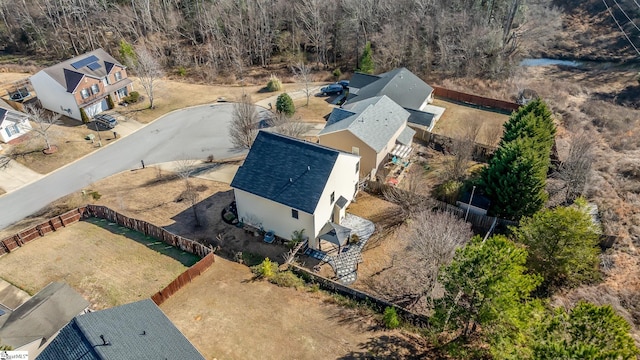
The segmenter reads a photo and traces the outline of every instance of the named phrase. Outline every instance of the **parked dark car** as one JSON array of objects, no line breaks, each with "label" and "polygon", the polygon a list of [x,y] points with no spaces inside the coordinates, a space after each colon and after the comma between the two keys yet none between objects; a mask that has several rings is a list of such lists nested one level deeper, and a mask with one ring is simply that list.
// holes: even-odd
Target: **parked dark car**
[{"label": "parked dark car", "polygon": [[94,116],[94,121],[101,127],[108,129],[113,129],[118,123],[116,119],[111,115],[107,114],[99,114]]},{"label": "parked dark car", "polygon": [[349,80],[341,80],[336,83],[340,85],[346,90],[347,88],[348,90],[349,84]]},{"label": "parked dark car", "polygon": [[321,88],[321,90],[320,90],[322,94],[323,95],[342,94],[343,90],[344,90],[341,84],[332,84]]}]

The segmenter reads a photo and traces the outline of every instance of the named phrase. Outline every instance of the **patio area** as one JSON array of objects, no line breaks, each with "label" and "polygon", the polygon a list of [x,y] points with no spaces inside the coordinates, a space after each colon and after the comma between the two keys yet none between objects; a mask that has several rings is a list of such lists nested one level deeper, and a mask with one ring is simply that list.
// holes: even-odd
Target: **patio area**
[{"label": "patio area", "polygon": [[337,280],[346,285],[352,284],[357,278],[357,271],[358,265],[362,260],[361,252],[369,239],[375,230],[375,224],[368,220],[349,213],[347,213],[340,226],[351,230],[351,235],[357,234],[358,242],[332,248],[331,250],[325,251],[321,251],[310,249],[305,253],[309,256],[329,264],[335,273]]}]

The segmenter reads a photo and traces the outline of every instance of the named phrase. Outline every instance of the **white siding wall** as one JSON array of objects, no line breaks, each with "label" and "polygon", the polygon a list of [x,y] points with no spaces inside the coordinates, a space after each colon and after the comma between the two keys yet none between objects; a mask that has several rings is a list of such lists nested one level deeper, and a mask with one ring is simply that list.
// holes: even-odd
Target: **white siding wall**
[{"label": "white siding wall", "polygon": [[[37,94],[37,96],[43,107],[54,112],[59,113],[77,120],[82,120],[79,108],[73,95],[74,94],[67,93],[65,88],[43,71],[41,71],[30,77],[30,81]],[[65,110],[70,109],[70,113]]]},{"label": "white siding wall", "polygon": [[[360,160],[359,156],[349,154],[341,153],[338,157],[324,189],[317,207],[314,213],[313,246],[312,245],[312,236],[310,236],[310,247],[317,248],[317,244],[315,244],[315,239],[324,225],[331,219],[331,215],[336,201],[342,196],[346,198],[350,203],[353,199],[355,194],[355,187],[358,182],[359,176],[359,171],[356,171],[356,165]],[[332,192],[335,192],[334,203],[330,201]]]},{"label": "white siding wall", "polygon": [[[0,123],[0,136],[5,144],[6,143],[27,133],[32,129],[30,122],[26,120],[26,115],[22,121],[17,121],[6,119]],[[8,127],[12,127],[12,133],[15,129],[14,125],[17,126],[18,132],[10,136],[9,137],[6,128]]]},{"label": "white siding wall", "polygon": [[292,208],[281,204],[255,195],[235,188],[234,191],[239,219],[246,223],[259,222],[251,225],[257,226],[261,223],[265,231],[273,230],[277,236],[290,240],[293,231],[305,229],[305,234],[311,238],[314,230],[313,221],[313,215],[300,211],[297,220],[291,216]]}]

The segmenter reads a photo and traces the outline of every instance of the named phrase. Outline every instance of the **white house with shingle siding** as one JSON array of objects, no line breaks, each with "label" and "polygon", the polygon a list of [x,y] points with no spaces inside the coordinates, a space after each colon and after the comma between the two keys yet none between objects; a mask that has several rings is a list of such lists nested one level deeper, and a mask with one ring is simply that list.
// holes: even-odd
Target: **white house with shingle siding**
[{"label": "white house with shingle siding", "polygon": [[309,248],[318,249],[318,237],[322,228],[329,222],[339,224],[344,217],[346,209],[356,195],[359,176],[360,157],[313,143],[273,133],[260,131],[245,161],[236,174],[231,184],[234,189],[238,219],[244,223],[273,232],[280,238],[291,239],[292,232],[303,230],[309,240]]}]

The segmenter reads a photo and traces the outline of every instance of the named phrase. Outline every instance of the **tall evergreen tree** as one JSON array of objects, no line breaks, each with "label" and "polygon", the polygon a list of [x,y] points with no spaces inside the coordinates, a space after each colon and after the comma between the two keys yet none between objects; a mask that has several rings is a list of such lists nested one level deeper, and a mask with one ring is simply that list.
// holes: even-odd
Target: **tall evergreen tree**
[{"label": "tall evergreen tree", "polygon": [[276,104],[276,108],[277,112],[290,116],[294,114],[295,112],[295,106],[292,99],[291,98],[287,93],[283,93],[277,97]]},{"label": "tall evergreen tree", "polygon": [[530,217],[523,218],[518,228],[512,229],[517,241],[527,246],[529,251],[528,267],[536,273],[540,274],[544,279],[541,289],[543,293],[561,286],[574,286],[597,279],[599,275],[598,268],[598,248],[599,232],[587,211],[583,201],[578,201],[576,205],[568,207],[560,207],[550,210],[543,210]]},{"label": "tall evergreen tree", "polygon": [[372,54],[371,45],[368,41],[365,46],[364,50],[360,59],[359,67],[358,71],[367,74],[373,74],[375,70],[375,65],[372,58]]},{"label": "tall evergreen tree", "polygon": [[441,269],[439,279],[445,290],[445,296],[437,302],[435,315],[433,317],[434,323],[445,329],[462,329],[462,335],[466,336],[472,333],[478,324],[486,329],[511,324],[509,316],[528,299],[531,291],[537,287],[541,280],[537,275],[527,275],[525,266],[527,251],[522,247],[515,244],[502,235],[490,237],[485,243],[479,236],[474,237],[468,245],[457,250],[452,262]]},{"label": "tall evergreen tree", "polygon": [[568,313],[563,309],[558,310],[555,314],[549,317],[550,321],[541,329],[538,337],[532,346],[535,359],[543,360],[560,359],[635,359],[640,352],[636,346],[630,334],[631,326],[623,318],[616,314],[611,305],[599,306],[581,301]]},{"label": "tall evergreen tree", "polygon": [[531,216],[542,208],[547,199],[547,194],[545,190],[547,166],[535,152],[532,140],[520,138],[499,147],[488,165],[482,173],[481,182],[485,192],[492,200],[491,213],[499,217],[516,220],[523,216]]}]

